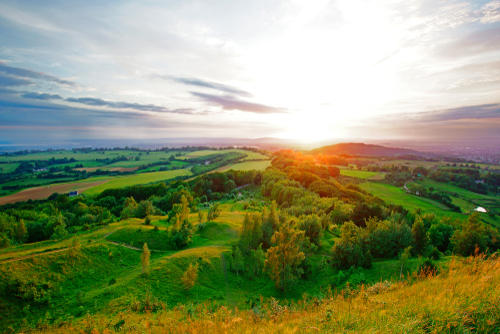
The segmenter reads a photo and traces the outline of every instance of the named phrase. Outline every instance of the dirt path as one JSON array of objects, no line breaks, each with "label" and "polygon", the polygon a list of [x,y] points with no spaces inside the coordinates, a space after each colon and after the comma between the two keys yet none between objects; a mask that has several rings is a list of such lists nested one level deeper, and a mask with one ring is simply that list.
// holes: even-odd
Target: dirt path
[{"label": "dirt path", "polygon": [[223,253],[221,253],[220,257],[221,259],[223,270],[225,282],[226,288],[226,297],[227,297],[229,292],[228,289],[227,273],[226,262],[225,257]]}]

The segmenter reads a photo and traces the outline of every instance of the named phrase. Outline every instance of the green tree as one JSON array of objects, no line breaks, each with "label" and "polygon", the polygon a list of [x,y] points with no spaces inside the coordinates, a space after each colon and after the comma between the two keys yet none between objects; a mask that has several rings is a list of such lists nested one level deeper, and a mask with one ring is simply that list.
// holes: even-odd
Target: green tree
[{"label": "green tree", "polygon": [[435,246],[439,251],[444,252],[449,248],[454,229],[453,227],[447,224],[442,223],[438,223],[431,226],[429,230],[428,229],[428,234],[431,244]]},{"label": "green tree", "polygon": [[412,247],[410,246],[409,246],[404,249],[404,251],[400,254],[399,258],[400,272],[400,279],[404,278],[403,277],[403,274],[404,266],[409,258],[411,258],[411,251]]},{"label": "green tree", "polygon": [[275,283],[277,289],[284,291],[294,285],[304,270],[299,266],[305,258],[305,254],[299,250],[304,240],[304,232],[293,228],[292,223],[288,222],[281,225],[279,230],[275,232],[271,239],[272,247],[266,252],[265,268]]},{"label": "green tree", "polygon": [[454,252],[463,256],[467,256],[474,255],[477,247],[480,252],[485,252],[488,246],[488,237],[487,233],[485,226],[481,223],[479,213],[474,213],[468,217],[468,221],[464,225],[462,229],[455,232],[451,239],[451,244],[452,242]]},{"label": "green tree", "polygon": [[414,243],[414,254],[421,255],[425,255],[429,244],[429,238],[425,229],[423,220],[419,215],[412,227],[412,235]]},{"label": "green tree", "polygon": [[244,258],[242,253],[239,247],[235,245],[233,255],[231,261],[231,266],[237,273],[237,275],[239,275],[239,271],[243,270],[245,266]]},{"label": "green tree", "polygon": [[190,290],[195,284],[198,276],[198,268],[199,266],[197,262],[195,265],[189,264],[189,266],[181,278],[181,280],[186,290]]},{"label": "green tree", "polygon": [[227,193],[229,193],[235,189],[236,189],[236,185],[234,181],[233,180],[229,180],[224,183],[224,191]]},{"label": "green tree", "polygon": [[20,219],[16,229],[16,235],[19,241],[21,242],[26,238],[27,230],[23,219]]},{"label": "green tree", "polygon": [[250,275],[255,277],[258,276],[264,267],[265,261],[265,254],[263,250],[262,249],[261,245],[256,249],[252,249],[248,260],[247,270]]},{"label": "green tree", "polygon": [[217,202],[210,206],[207,216],[207,220],[209,221],[212,221],[219,217],[221,210],[220,206],[218,202]]},{"label": "green tree", "polygon": [[301,217],[299,221],[299,229],[305,232],[305,237],[309,239],[310,242],[319,247],[321,246],[321,240],[323,236],[323,231],[320,218],[315,214],[305,216]]},{"label": "green tree", "polygon": [[141,253],[142,272],[143,274],[147,274],[149,269],[150,251],[147,245],[147,243],[144,243],[143,248],[142,255]]},{"label": "green tree", "polygon": [[123,207],[121,214],[122,219],[127,219],[133,217],[135,213],[135,211],[137,207],[137,203],[133,197],[128,197],[130,198],[126,198],[124,202]]},{"label": "green tree", "polygon": [[198,220],[199,224],[202,224],[205,219],[205,215],[203,211],[202,213],[201,209],[199,212],[198,210]]},{"label": "green tree", "polygon": [[63,221],[63,223],[58,225],[54,228],[54,231],[50,239],[57,240],[64,238],[68,233],[66,229],[66,225]]}]

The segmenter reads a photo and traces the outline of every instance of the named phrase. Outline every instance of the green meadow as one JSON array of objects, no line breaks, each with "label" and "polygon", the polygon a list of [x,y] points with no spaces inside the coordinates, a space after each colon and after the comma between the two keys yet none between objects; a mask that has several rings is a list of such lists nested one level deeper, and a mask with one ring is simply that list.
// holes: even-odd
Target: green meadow
[{"label": "green meadow", "polygon": [[191,171],[184,169],[176,170],[159,172],[143,173],[130,176],[117,177],[109,179],[109,181],[95,187],[89,189],[84,192],[89,195],[94,195],[99,193],[107,189],[120,188],[140,184],[144,184],[153,182],[157,182],[174,178],[178,176],[191,175]]}]

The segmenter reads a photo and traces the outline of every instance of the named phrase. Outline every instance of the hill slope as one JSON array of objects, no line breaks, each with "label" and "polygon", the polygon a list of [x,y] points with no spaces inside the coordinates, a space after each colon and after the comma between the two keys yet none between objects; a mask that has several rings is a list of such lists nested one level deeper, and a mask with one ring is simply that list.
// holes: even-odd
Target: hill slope
[{"label": "hill slope", "polygon": [[360,155],[364,156],[368,155],[375,156],[393,156],[409,154],[421,155],[421,152],[409,149],[388,147],[383,146],[360,143],[341,143],[339,144],[331,145],[318,148],[310,151],[310,153],[314,154],[337,155],[343,154],[354,155]]}]

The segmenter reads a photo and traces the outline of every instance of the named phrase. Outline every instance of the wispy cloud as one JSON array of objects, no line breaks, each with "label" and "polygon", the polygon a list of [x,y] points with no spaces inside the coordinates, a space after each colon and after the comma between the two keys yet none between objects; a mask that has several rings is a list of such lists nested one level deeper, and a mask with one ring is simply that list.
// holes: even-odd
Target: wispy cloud
[{"label": "wispy cloud", "polygon": [[214,82],[193,78],[184,78],[162,75],[152,75],[153,78],[157,78],[167,80],[172,80],[172,81],[186,85],[201,87],[212,89],[222,92],[243,96],[248,97],[254,96],[250,93],[232,86]]},{"label": "wispy cloud", "polygon": [[42,93],[31,92],[28,92],[20,94],[21,97],[30,99],[41,100],[60,100],[64,99],[58,94]]},{"label": "wispy cloud", "polygon": [[152,112],[167,113],[188,114],[192,114],[196,113],[194,109],[187,108],[175,109],[170,109],[165,107],[159,106],[152,104],[143,104],[122,102],[118,102],[108,101],[98,98],[87,97],[77,98],[71,98],[71,97],[64,100],[68,102],[83,104],[90,106],[105,107],[121,109],[131,109],[135,110]]},{"label": "wispy cloud", "polygon": [[225,110],[236,110],[249,112],[261,114],[282,113],[287,112],[286,109],[269,106],[261,104],[254,103],[243,101],[231,96],[220,96],[195,92],[191,92],[192,95],[197,97],[211,104],[216,105],[221,107]]},{"label": "wispy cloud", "polygon": [[[78,87],[78,85],[71,81],[61,79],[57,77],[45,74],[46,73],[37,72],[25,69],[15,67],[11,67],[6,65],[2,62],[0,62],[0,72],[4,73],[8,75],[16,77],[20,79],[21,78],[26,78],[42,80],[68,86],[74,87]],[[31,83],[29,80],[27,84]]]},{"label": "wispy cloud", "polygon": [[15,77],[8,75],[3,74],[5,73],[0,73],[0,87],[12,87],[29,85],[33,83],[33,82],[27,79]]}]

